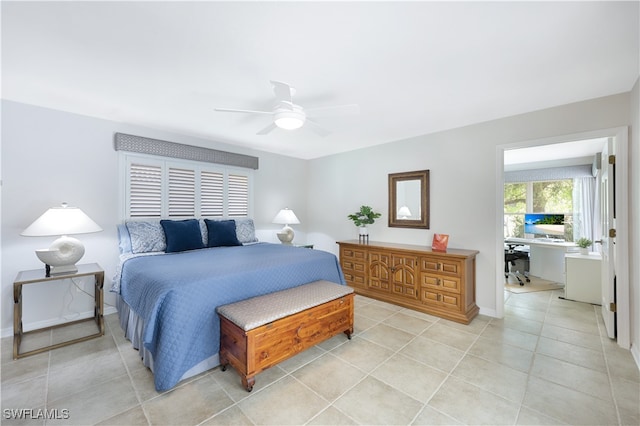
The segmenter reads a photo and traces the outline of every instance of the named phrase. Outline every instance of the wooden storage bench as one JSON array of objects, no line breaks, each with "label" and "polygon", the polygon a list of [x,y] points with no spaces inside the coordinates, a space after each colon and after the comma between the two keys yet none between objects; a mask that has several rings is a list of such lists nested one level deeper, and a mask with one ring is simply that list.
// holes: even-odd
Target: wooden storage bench
[{"label": "wooden storage bench", "polygon": [[343,332],[350,338],[353,331],[354,317],[353,288],[323,280],[217,307],[221,324],[220,363],[224,372],[229,363],[237,370],[247,391],[252,391],[255,381],[255,375],[275,365],[312,346]]}]

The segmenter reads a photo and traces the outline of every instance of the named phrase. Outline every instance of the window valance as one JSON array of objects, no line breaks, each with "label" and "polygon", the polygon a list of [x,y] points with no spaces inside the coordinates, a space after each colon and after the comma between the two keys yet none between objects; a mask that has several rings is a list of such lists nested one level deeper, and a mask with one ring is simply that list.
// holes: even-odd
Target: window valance
[{"label": "window valance", "polygon": [[195,146],[121,133],[116,133],[114,139],[114,147],[116,151],[125,151],[174,158],[197,161],[241,167],[253,169],[258,169],[258,157]]}]

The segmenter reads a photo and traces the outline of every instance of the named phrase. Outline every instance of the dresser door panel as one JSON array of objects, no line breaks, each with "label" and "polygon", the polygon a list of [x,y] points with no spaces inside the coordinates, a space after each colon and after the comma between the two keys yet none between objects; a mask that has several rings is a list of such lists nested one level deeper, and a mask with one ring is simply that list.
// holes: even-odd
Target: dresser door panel
[{"label": "dresser door panel", "polygon": [[390,288],[390,256],[388,253],[376,252],[372,251],[369,255],[369,277],[368,288],[379,291],[389,292]]},{"label": "dresser door panel", "polygon": [[418,294],[417,269],[418,261],[416,256],[408,256],[394,253],[392,256],[392,293],[408,297],[412,299],[418,299]]}]

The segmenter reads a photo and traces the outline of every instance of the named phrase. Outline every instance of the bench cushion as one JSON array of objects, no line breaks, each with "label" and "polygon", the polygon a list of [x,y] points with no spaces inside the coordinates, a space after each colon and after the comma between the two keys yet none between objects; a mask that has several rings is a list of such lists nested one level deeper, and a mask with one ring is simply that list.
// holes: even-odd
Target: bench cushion
[{"label": "bench cushion", "polygon": [[248,331],[263,325],[285,317],[344,296],[353,292],[353,288],[327,281],[321,280],[288,289],[217,307],[217,312],[244,330]]}]

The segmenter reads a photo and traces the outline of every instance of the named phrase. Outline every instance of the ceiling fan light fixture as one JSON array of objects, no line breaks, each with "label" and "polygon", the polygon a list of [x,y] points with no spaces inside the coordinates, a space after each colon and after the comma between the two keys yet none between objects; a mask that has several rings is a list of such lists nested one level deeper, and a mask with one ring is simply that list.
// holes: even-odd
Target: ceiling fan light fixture
[{"label": "ceiling fan light fixture", "polygon": [[293,130],[302,127],[305,121],[305,117],[302,113],[295,111],[283,111],[275,113],[275,117],[274,122],[276,126],[282,129],[289,130]]}]

